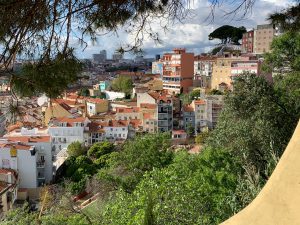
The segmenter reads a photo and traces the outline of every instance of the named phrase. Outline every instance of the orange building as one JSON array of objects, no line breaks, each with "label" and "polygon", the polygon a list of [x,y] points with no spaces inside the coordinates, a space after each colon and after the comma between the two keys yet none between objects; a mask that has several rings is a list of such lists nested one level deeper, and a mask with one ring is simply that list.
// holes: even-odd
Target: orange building
[{"label": "orange building", "polygon": [[189,91],[189,87],[192,87],[193,83],[194,67],[194,53],[187,53],[184,48],[175,48],[172,53],[165,53],[162,58],[163,64],[163,88],[170,93],[179,93],[183,92],[186,93]]}]

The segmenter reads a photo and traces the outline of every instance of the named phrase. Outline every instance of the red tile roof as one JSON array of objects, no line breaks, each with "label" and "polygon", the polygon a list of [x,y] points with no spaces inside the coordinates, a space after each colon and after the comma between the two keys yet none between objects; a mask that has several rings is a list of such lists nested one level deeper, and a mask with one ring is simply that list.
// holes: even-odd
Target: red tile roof
[{"label": "red tile roof", "polygon": [[116,110],[117,113],[136,113],[140,111],[140,108],[138,107],[124,108],[126,107],[117,107]]},{"label": "red tile roof", "polygon": [[154,117],[153,113],[143,113],[143,119],[153,119]]},{"label": "red tile roof", "polygon": [[206,101],[201,99],[199,100],[194,100],[195,105],[202,105],[206,103]]},{"label": "red tile roof", "polygon": [[0,148],[9,148],[13,147],[17,149],[18,150],[29,150],[33,147],[28,145],[27,145],[20,143],[21,144],[9,143],[2,143],[1,145],[0,143]]},{"label": "red tile roof", "polygon": [[192,106],[188,105],[184,105],[183,107],[183,111],[188,112],[194,112],[194,108]]},{"label": "red tile roof", "polygon": [[157,105],[155,104],[145,103],[141,103],[140,106],[141,108],[152,109],[156,109]]},{"label": "red tile roof", "polygon": [[7,137],[6,136],[7,140],[15,142],[19,141],[25,143],[31,143],[46,142],[50,142],[50,136],[32,136],[28,137],[24,136],[10,136],[12,137]]},{"label": "red tile roof", "polygon": [[94,98],[90,98],[86,100],[88,101],[87,102],[93,103],[96,104],[107,103],[108,101],[104,99]]}]

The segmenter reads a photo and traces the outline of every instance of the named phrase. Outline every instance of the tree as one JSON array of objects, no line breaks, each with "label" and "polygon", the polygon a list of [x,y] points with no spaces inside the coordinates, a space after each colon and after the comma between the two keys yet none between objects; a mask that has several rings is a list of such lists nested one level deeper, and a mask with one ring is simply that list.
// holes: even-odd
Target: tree
[{"label": "tree", "polygon": [[219,90],[215,89],[211,89],[213,90],[210,90],[208,94],[211,95],[223,95],[224,93]]},{"label": "tree", "polygon": [[125,191],[130,192],[132,191],[143,176],[145,172],[153,170],[155,168],[161,168],[167,165],[172,161],[173,153],[169,151],[170,143],[170,136],[168,133],[158,134],[148,134],[141,136],[135,137],[135,140],[129,141],[123,146],[123,150],[118,153],[114,154],[108,161],[107,167],[100,170],[98,174],[98,177],[101,182],[107,182],[111,183],[115,187],[122,187]]},{"label": "tree", "polygon": [[78,95],[81,96],[89,97],[90,95],[89,89],[87,88],[82,88],[78,91]]},{"label": "tree", "polygon": [[300,4],[298,1],[298,4],[293,5],[285,9],[284,9],[280,12],[272,13],[268,19],[274,24],[278,24],[281,28],[285,30],[285,31],[296,32],[300,30]]},{"label": "tree", "polygon": [[222,44],[229,44],[227,43],[239,44],[239,40],[243,38],[242,37],[243,33],[247,32],[246,28],[244,27],[234,27],[229,25],[225,25],[218,28],[208,35],[209,39],[209,40],[218,39],[220,39]]},{"label": "tree", "polygon": [[235,213],[227,199],[231,198],[237,186],[238,176],[241,167],[227,151],[220,149],[207,149],[199,155],[191,155],[185,152],[179,152],[175,154],[174,161],[166,167],[147,172],[132,194],[125,193],[123,190],[119,191],[115,197],[105,208],[102,218],[102,224],[107,224],[110,220],[112,224],[143,224],[145,221],[156,224],[218,224]]},{"label": "tree", "polygon": [[68,145],[67,152],[69,156],[77,157],[81,155],[85,154],[86,150],[84,146],[78,141],[74,141],[76,142],[72,142],[69,146]]},{"label": "tree", "polygon": [[285,107],[285,103],[281,101],[280,94],[262,77],[258,77],[255,75],[246,74],[238,77],[234,84],[234,92],[228,93],[225,99],[225,106],[218,121],[217,127],[209,138],[207,144],[216,147],[224,147],[238,156],[239,160],[243,163],[248,172],[254,168],[259,173],[261,178],[266,181],[274,168],[276,163],[272,163],[274,158],[280,157],[288,142],[296,125],[298,119],[293,115],[295,111],[290,108]]},{"label": "tree", "polygon": [[90,158],[95,158],[95,159],[99,158],[104,155],[107,154],[111,153],[114,149],[114,145],[111,143],[107,141],[103,141],[105,142],[101,142],[93,144],[88,151],[87,154]]},{"label": "tree", "polygon": [[271,45],[271,52],[265,54],[265,58],[264,67],[268,72],[272,72],[273,70],[278,73],[285,73],[293,71],[300,71],[300,32],[288,32],[278,37],[276,37],[273,41]]},{"label": "tree", "polygon": [[130,95],[132,91],[133,85],[132,79],[130,77],[120,76],[119,77],[113,80],[111,87],[114,91],[123,92],[127,95]]},{"label": "tree", "polygon": [[207,131],[203,132],[202,132],[198,134],[197,135],[195,138],[195,140],[196,144],[200,145],[204,144],[209,136],[209,132]]},{"label": "tree", "polygon": [[[134,43],[124,46],[118,50],[122,53],[128,51],[139,52],[142,41],[145,36],[151,37],[154,41],[159,41],[157,32],[154,32],[149,24],[153,18],[169,18],[163,26],[168,25],[172,20],[185,18],[185,13],[189,6],[183,0],[175,0],[169,1],[161,0],[136,2],[127,0],[123,1],[103,1],[83,0],[73,1],[71,0],[37,1],[33,3],[29,0],[19,1],[8,0],[4,1],[0,4],[0,21],[2,25],[0,29],[0,38],[1,52],[0,57],[1,71],[1,75],[9,76],[13,93],[17,91],[20,96],[30,96],[41,93],[45,93],[49,98],[54,98],[61,94],[69,85],[78,79],[78,75],[82,69],[82,65],[77,59],[71,46],[71,40],[77,40],[82,47],[87,47],[88,39],[95,42],[99,33],[114,32],[121,27],[126,27],[126,31],[135,36]],[[14,61],[17,56],[21,56],[28,61],[19,73],[13,69],[13,65]]]}]

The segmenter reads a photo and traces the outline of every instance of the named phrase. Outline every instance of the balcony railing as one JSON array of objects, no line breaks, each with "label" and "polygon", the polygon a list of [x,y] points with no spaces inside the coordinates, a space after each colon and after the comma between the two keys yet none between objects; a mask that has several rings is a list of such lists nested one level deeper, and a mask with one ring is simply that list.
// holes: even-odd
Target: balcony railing
[{"label": "balcony railing", "polygon": [[45,166],[45,161],[39,161],[35,164],[37,164],[37,168],[44,168]]}]

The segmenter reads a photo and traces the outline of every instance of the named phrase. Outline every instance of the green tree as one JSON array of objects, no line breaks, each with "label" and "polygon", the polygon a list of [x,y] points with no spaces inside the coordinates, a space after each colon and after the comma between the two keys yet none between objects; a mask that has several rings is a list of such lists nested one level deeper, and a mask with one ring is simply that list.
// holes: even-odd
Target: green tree
[{"label": "green tree", "polygon": [[88,97],[90,96],[90,93],[88,88],[82,88],[78,91],[78,95]]},{"label": "green tree", "polygon": [[149,220],[155,224],[218,224],[235,213],[228,201],[234,193],[237,186],[240,165],[238,165],[234,158],[227,151],[219,149],[206,149],[202,154],[196,155],[191,155],[185,152],[176,153],[173,163],[164,168],[154,170],[146,173],[143,179],[132,194],[128,194],[123,191],[119,191],[114,200],[108,203],[104,211],[102,219],[102,224],[107,224],[109,220],[113,224],[142,224]]},{"label": "green tree", "polygon": [[170,146],[170,136],[167,132],[162,134],[147,134],[143,136],[137,136],[134,140],[126,142],[124,146],[122,151],[113,155],[108,161],[107,167],[100,170],[98,176],[99,179],[103,181],[107,181],[115,186],[119,186],[130,192],[134,189],[136,185],[140,180],[145,172],[153,170],[155,168],[161,168],[167,165],[171,162],[173,156],[172,152],[168,150]]},{"label": "green tree", "polygon": [[208,131],[203,131],[205,132],[202,132],[198,134],[197,135],[195,138],[195,140],[196,144],[201,145],[205,143],[210,134]]},{"label": "green tree", "polygon": [[288,142],[294,129],[298,119],[293,114],[294,110],[287,108],[281,100],[273,86],[268,83],[263,77],[259,77],[255,75],[246,74],[243,76],[238,77],[234,84],[234,92],[228,93],[225,99],[225,106],[218,121],[217,127],[208,140],[208,144],[217,147],[224,147],[238,156],[239,160],[243,163],[248,170],[252,170],[253,166],[259,172],[261,177],[266,181],[273,169],[270,165],[275,166],[269,163],[275,158],[280,157]]},{"label": "green tree", "polygon": [[99,158],[104,155],[107,154],[111,153],[114,149],[114,145],[111,143],[107,141],[103,141],[103,142],[96,143],[91,146],[87,153],[88,156],[92,158]]},{"label": "green tree", "polygon": [[120,76],[119,77],[113,80],[111,87],[114,91],[123,92],[127,95],[130,95],[132,91],[133,86],[132,79],[130,77]]},{"label": "green tree", "polygon": [[264,69],[270,72],[274,70],[278,73],[284,73],[292,71],[300,71],[300,32],[288,32],[274,39],[271,45],[271,52],[265,54]]},{"label": "green tree", "polygon": [[247,32],[246,28],[244,27],[235,27],[228,25],[224,25],[216,29],[211,33],[209,35],[209,40],[218,39],[220,39],[222,44],[232,43],[237,44],[239,44],[239,40],[243,38],[242,37],[243,33]]},{"label": "green tree", "polygon": [[81,142],[77,141],[73,142],[67,147],[67,152],[69,156],[77,157],[86,153],[86,149]]}]

